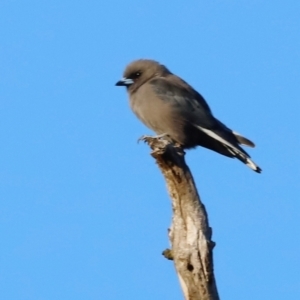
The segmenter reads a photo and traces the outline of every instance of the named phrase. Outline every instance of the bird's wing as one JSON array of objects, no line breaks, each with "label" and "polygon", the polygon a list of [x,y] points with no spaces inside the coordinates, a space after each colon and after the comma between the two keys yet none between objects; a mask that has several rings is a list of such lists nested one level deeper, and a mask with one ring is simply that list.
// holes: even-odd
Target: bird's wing
[{"label": "bird's wing", "polygon": [[156,95],[162,100],[171,104],[174,110],[179,110],[182,116],[186,117],[187,121],[191,123],[196,124],[208,129],[214,128],[218,125],[215,118],[214,118],[208,105],[203,97],[196,91],[186,83],[177,77],[173,76],[172,75],[171,79],[163,78],[156,78],[150,81],[150,83]]},{"label": "bird's wing", "polygon": [[157,96],[162,100],[170,103],[175,111],[180,112],[180,117],[184,117],[187,122],[188,122],[212,138],[218,141],[228,148],[229,148],[233,155],[240,155],[244,157],[250,157],[247,152],[242,149],[238,144],[239,143],[233,132],[227,127],[213,116],[211,111],[208,105],[202,96],[190,86],[179,78],[173,75],[171,78],[157,78],[150,81],[153,89]]}]

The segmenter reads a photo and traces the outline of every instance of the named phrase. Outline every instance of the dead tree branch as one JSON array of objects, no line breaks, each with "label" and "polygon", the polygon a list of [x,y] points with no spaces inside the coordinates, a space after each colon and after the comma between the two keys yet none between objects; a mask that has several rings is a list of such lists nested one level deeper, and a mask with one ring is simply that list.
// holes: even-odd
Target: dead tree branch
[{"label": "dead tree branch", "polygon": [[212,235],[212,230],[209,226],[207,213],[205,207],[201,202],[191,173],[184,159],[184,150],[165,140],[149,137],[143,137],[144,141],[148,143],[152,150],[151,154],[155,159],[159,167],[165,178],[170,196],[172,201],[173,214],[171,226],[169,230],[169,237],[171,244],[171,250],[164,251],[165,258],[173,259],[185,299],[188,300],[219,300],[213,269],[213,255],[212,251],[215,244],[211,239]]}]

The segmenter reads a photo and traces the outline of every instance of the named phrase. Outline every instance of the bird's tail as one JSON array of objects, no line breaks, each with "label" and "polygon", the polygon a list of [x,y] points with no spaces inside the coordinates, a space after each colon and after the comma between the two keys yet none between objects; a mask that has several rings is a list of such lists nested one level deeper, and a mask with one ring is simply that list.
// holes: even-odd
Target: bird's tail
[{"label": "bird's tail", "polygon": [[232,132],[236,138],[239,144],[251,147],[255,147],[255,144],[253,142],[248,139],[244,137],[238,133],[234,131],[232,131]]},{"label": "bird's tail", "polygon": [[[235,145],[224,138],[220,135],[213,131],[209,129],[198,126],[196,127],[205,133],[212,138],[220,142],[227,149],[229,153],[231,153],[233,157],[235,157],[245,164],[253,170],[258,173],[261,173],[261,168],[254,163],[251,159],[248,153],[241,148],[238,144]],[[254,143],[238,134],[234,132],[234,134],[240,144],[246,144],[246,145],[254,147]]]},{"label": "bird's tail", "polygon": [[[261,173],[261,168],[254,163],[250,158],[244,155],[241,155],[238,153],[234,156],[244,163],[249,167],[256,172]],[[255,145],[253,142],[239,134],[239,133],[232,131],[232,132],[235,136],[239,144],[251,147],[255,147]]]},{"label": "bird's tail", "polygon": [[231,147],[227,145],[223,145],[227,148],[228,151],[232,153],[234,157],[235,157],[245,164],[253,170],[258,173],[261,173],[262,171],[262,169],[251,160],[250,156],[246,155],[245,153],[240,151],[239,149],[235,147]]}]

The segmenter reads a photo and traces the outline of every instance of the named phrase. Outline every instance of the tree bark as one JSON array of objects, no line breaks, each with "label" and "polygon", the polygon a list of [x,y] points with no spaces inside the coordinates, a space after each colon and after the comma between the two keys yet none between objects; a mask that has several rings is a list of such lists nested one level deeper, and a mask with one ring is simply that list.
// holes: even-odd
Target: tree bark
[{"label": "tree bark", "polygon": [[209,226],[207,213],[205,207],[202,203],[199,196],[191,173],[185,162],[184,155],[184,151],[179,147],[165,140],[152,137],[144,137],[143,140],[148,143],[152,150],[151,154],[155,159],[166,180],[168,191],[172,201],[173,214],[171,226],[169,230],[169,237],[171,245],[171,250],[164,251],[165,258],[173,259],[185,299],[188,300],[219,300],[214,274],[213,265],[213,255],[212,250],[216,244],[211,240],[212,234],[212,230]]}]

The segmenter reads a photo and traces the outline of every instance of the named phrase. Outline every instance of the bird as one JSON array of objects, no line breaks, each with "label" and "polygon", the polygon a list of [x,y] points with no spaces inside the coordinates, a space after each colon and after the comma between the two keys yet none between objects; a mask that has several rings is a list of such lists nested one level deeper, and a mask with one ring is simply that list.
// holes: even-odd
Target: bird
[{"label": "bird", "polygon": [[250,156],[241,146],[255,147],[254,143],[245,137],[229,128],[216,118],[214,116],[209,106],[203,97],[190,85],[178,76],[174,74],[165,66],[154,60],[148,59],[138,59],[127,65],[123,74],[123,78],[114,85],[118,86],[122,86],[126,87],[131,108],[136,115],[145,125],[156,133],[160,137],[168,136],[173,141],[180,145],[184,149],[190,149],[199,146],[212,150],[218,153],[231,158],[236,158],[245,164],[257,173],[261,173],[262,169],[251,160]]}]

